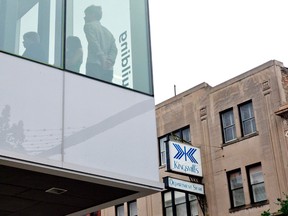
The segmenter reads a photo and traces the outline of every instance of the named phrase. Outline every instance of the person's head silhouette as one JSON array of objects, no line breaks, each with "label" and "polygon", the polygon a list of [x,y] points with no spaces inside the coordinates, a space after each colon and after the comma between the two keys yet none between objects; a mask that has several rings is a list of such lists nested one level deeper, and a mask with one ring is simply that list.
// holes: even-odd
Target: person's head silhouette
[{"label": "person's head silhouette", "polygon": [[23,35],[23,45],[26,49],[27,48],[33,44],[39,44],[40,42],[40,37],[38,33],[36,32],[30,31],[32,32],[28,32]]},{"label": "person's head silhouette", "polygon": [[92,5],[88,7],[87,7],[84,12],[85,13],[85,17],[84,18],[86,23],[89,22],[96,21],[100,21],[102,17],[102,7],[100,6]]},{"label": "person's head silhouette", "polygon": [[36,32],[30,31],[32,32],[28,32],[23,35],[23,45],[25,48],[25,50],[22,56],[30,59],[42,62],[47,62],[47,60],[45,56],[45,53],[42,48],[40,42],[40,37],[38,33]]}]

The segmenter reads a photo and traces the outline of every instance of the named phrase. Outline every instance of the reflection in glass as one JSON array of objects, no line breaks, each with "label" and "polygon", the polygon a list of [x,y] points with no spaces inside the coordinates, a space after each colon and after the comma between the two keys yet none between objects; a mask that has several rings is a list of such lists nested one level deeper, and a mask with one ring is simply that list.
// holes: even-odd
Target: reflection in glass
[{"label": "reflection in glass", "polygon": [[115,43],[115,39],[113,35],[107,28],[102,25],[100,21],[102,18],[102,6],[91,5],[86,8],[84,12],[85,14],[84,20],[85,20],[84,30],[86,38],[88,42],[88,50],[86,66],[86,75],[94,77],[108,82],[112,82],[113,76],[113,68],[118,51]]},{"label": "reflection in glass", "polygon": [[224,142],[226,143],[232,140],[236,139],[236,130],[235,126],[233,110],[231,109],[232,110],[228,110],[222,113],[221,114],[222,126],[224,137]]},{"label": "reflection in glass", "polygon": [[128,203],[129,209],[128,208],[129,214],[129,216],[137,216],[138,215],[137,211],[138,213],[137,208],[137,202],[135,201]]},{"label": "reflection in glass", "polygon": [[23,45],[25,49],[25,50],[22,56],[30,59],[42,62],[45,62],[45,54],[40,42],[40,38],[39,33],[31,31],[33,32],[28,32],[23,35]]},{"label": "reflection in glass", "polygon": [[172,196],[171,192],[166,192],[164,195],[164,205],[165,207],[169,207],[172,206]]},{"label": "reflection in glass", "polygon": [[165,193],[164,194],[164,206],[166,214],[166,216],[173,216],[172,200],[172,195],[170,191]]},{"label": "reflection in glass", "polygon": [[0,49],[6,52],[24,57],[32,60],[57,66],[59,67],[62,61],[58,59],[61,55],[61,40],[62,34],[61,30],[62,9],[62,5],[61,1],[51,0],[0,0]]},{"label": "reflection in glass", "polygon": [[[5,52],[24,57],[31,60],[51,65],[86,75],[101,80],[151,95],[153,94],[152,77],[152,69],[150,51],[148,16],[148,7],[147,0],[137,0],[133,1],[129,0],[105,0],[105,1],[93,0],[0,0],[0,50]],[[75,51],[71,51],[70,37],[78,38],[78,45],[72,46]],[[64,5],[66,5],[65,18],[66,24],[63,23]],[[64,47],[63,41],[67,42]],[[68,49],[64,52],[65,47]],[[64,55],[66,59],[62,59]]]},{"label": "reflection in glass", "polygon": [[233,203],[233,207],[237,207],[245,204],[245,200],[243,187],[241,171],[240,170],[238,171],[234,171],[234,172],[229,174],[229,177],[230,187],[232,198],[231,196]]},{"label": "reflection in glass", "polygon": [[266,195],[264,183],[264,178],[261,166],[260,164],[259,166],[257,166],[249,168],[249,173],[251,188],[253,196],[253,202],[260,202],[266,200]]},{"label": "reflection in glass", "polygon": [[66,60],[65,65],[66,63],[66,69],[76,72],[79,72],[83,61],[83,54],[82,45],[80,40],[79,37],[75,36],[68,36],[66,42]]},{"label": "reflection in glass", "polygon": [[167,136],[164,137],[160,139],[159,138],[160,150],[160,165],[165,165],[166,163],[166,146]]},{"label": "reflection in glass", "polygon": [[264,183],[260,183],[262,184],[257,184],[252,186],[253,196],[254,202],[258,202],[263,201],[267,199],[266,196],[265,190]]},{"label": "reflection in glass", "polygon": [[189,195],[190,207],[190,211],[192,216],[197,216],[199,215],[198,210],[197,202],[198,204],[197,197],[195,195],[189,194],[188,197]]},{"label": "reflection in glass", "polygon": [[185,141],[189,143],[191,142],[190,128],[189,127],[182,130],[182,137],[183,141]]},{"label": "reflection in glass", "polygon": [[185,193],[180,192],[176,191],[175,192],[175,201],[176,211],[177,215],[187,215],[186,201],[186,197]]},{"label": "reflection in glass", "polygon": [[253,106],[251,101],[245,104],[240,106],[240,114],[242,126],[242,132],[244,136],[256,132],[256,128],[255,119],[253,111]]},{"label": "reflection in glass", "polygon": [[124,216],[124,204],[121,205],[117,206],[116,207],[116,216]]},{"label": "reflection in glass", "polygon": [[245,204],[245,201],[243,188],[239,188],[241,189],[237,189],[233,191],[232,190],[233,201],[234,207],[240,206]]},{"label": "reflection in glass", "polygon": [[[67,0],[66,32],[66,36],[77,36],[81,42],[83,50],[83,62],[80,68],[79,73],[101,80],[149,94],[153,94],[151,68],[149,38],[147,12],[147,0],[138,0],[134,1],[126,0],[107,0],[103,1],[95,0]],[[66,67],[69,71],[68,65],[66,62]]]}]

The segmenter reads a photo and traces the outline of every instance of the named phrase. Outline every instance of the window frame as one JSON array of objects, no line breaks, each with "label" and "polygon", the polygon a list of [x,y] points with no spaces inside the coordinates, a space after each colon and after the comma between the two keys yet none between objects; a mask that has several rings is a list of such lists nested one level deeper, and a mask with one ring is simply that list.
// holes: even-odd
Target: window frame
[{"label": "window frame", "polygon": [[159,147],[159,165],[162,166],[166,165],[167,161],[166,150],[166,144],[168,140],[168,137],[166,136],[164,136],[158,139]]},{"label": "window frame", "polygon": [[[169,140],[173,140],[191,144],[191,136],[190,125],[183,127],[160,137],[158,137],[159,159],[159,166],[165,166],[167,163],[167,149],[166,144]],[[189,132],[188,136],[184,136],[184,132],[186,131],[190,131]],[[184,140],[184,137],[189,137],[189,140]],[[178,138],[174,136],[179,133]],[[165,141],[162,141],[163,140]]]},{"label": "window frame", "polygon": [[[183,127],[179,129],[175,130],[168,134],[167,133],[169,140],[173,140],[182,142],[191,144],[191,136],[190,127],[189,125],[184,127]],[[183,134],[185,131],[189,131],[189,138],[190,138],[189,140],[185,140]]]},{"label": "window frame", "polygon": [[[177,215],[177,206],[184,204],[185,204],[187,215],[188,216],[197,216],[199,215],[198,206],[197,209],[197,214],[195,215],[193,215],[192,208],[192,202],[196,200],[198,205],[198,203],[197,196],[191,193],[178,190],[166,190],[161,193],[162,195],[162,202],[163,216],[167,216],[166,212],[166,208],[172,208],[172,215],[175,216],[180,216],[182,215]],[[175,193],[183,193],[185,198],[185,202],[180,203],[176,203],[175,197]],[[166,207],[165,204],[165,194],[167,194],[170,193],[171,195],[171,205],[170,205]],[[193,195],[197,198],[192,200],[189,195]]]},{"label": "window frame", "polygon": [[[240,207],[245,206],[245,196],[244,192],[243,177],[242,173],[240,168],[233,170],[227,172],[227,176],[228,186],[229,191],[230,203],[231,209],[235,208],[239,208]],[[230,179],[233,174],[238,174],[236,173],[240,173],[241,181],[242,186],[241,187],[233,188],[232,188]],[[240,189],[242,189],[243,197],[243,204],[241,205],[237,205],[236,207],[235,203],[235,199],[233,193],[235,191]]]},{"label": "window frame", "polygon": [[121,205],[116,205],[115,208],[115,215],[118,216],[123,216],[120,214],[118,214],[118,208],[122,207],[123,209],[123,215],[125,215],[124,204],[119,204]]},{"label": "window frame", "polygon": [[[128,211],[128,216],[137,216],[138,215],[137,200],[132,200],[134,201],[131,201],[127,203]],[[135,215],[131,215],[132,213],[131,214],[131,209],[130,208],[132,204],[134,204],[135,202],[136,210],[137,214]]]},{"label": "window frame", "polygon": [[[194,209],[192,207],[194,206],[192,205],[196,203],[196,205],[197,209],[196,207],[197,212],[195,216],[199,216],[199,213],[197,205],[198,205],[198,200],[196,195],[192,194],[189,194],[188,192],[188,200],[190,204],[189,204],[191,215],[194,216],[193,213]],[[191,195],[194,196],[192,199]]]},{"label": "window frame", "polygon": [[[247,180],[249,189],[249,193],[251,202],[251,204],[255,204],[268,201],[267,200],[267,198],[265,186],[264,174],[263,174],[261,162],[247,166],[246,167]],[[264,191],[265,195],[265,199],[259,201],[255,201],[254,194],[253,186],[258,185],[260,185],[263,184]],[[261,174],[262,174],[263,181],[255,183],[252,183],[251,176],[251,170],[254,168],[258,168],[258,166],[261,170]]]},{"label": "window frame", "polygon": [[[253,105],[252,100],[248,100],[250,101],[247,101],[238,105],[238,109],[240,122],[241,128],[241,133],[242,137],[244,137],[257,133],[256,122]],[[250,117],[244,118],[244,112],[248,113],[247,112],[248,110],[249,116]],[[251,128],[251,132],[248,131],[246,124],[247,122],[249,123],[248,128]],[[249,108],[246,110],[243,109],[247,107]]]},{"label": "window frame", "polygon": [[[77,69],[68,66],[66,57],[67,45],[67,36],[79,36],[75,29],[81,29],[81,35],[83,27],[81,22],[77,28],[72,24],[79,23],[72,21],[82,19],[83,14],[78,16],[78,10],[74,10],[71,6],[76,2],[80,2],[85,5],[84,1],[76,0],[62,0],[36,1],[41,7],[37,8],[37,13],[33,11],[32,15],[37,17],[37,19],[30,19],[36,22],[31,30],[30,24],[19,24],[18,20],[20,20],[27,15],[30,17],[30,10],[33,6],[19,18],[19,12],[16,13],[14,2],[10,0],[9,7],[4,6],[5,0],[0,0],[1,9],[0,30],[0,53],[4,53],[54,68],[60,69],[63,72],[73,73],[87,78],[96,80],[142,94],[152,96],[154,96],[152,63],[149,22],[149,9],[148,0],[131,1],[126,3],[128,5],[122,8],[129,18],[123,20],[125,30],[127,25],[127,31],[123,32],[118,23],[113,24],[113,10],[109,14],[109,10],[116,8],[108,4],[118,1],[116,0],[109,2],[106,7],[108,10],[110,28],[113,27],[114,33],[111,29],[117,43],[118,51],[118,55],[117,63],[114,67],[112,80],[106,80],[105,78],[92,75],[88,75],[85,68],[87,51],[85,50],[82,65],[82,70],[80,74]],[[38,32],[41,38],[40,44],[43,49],[43,60],[40,54],[30,57],[23,53],[24,48],[20,45],[22,40],[23,35],[23,31],[33,31]],[[12,14],[14,19],[8,19],[5,14]],[[81,36],[85,40],[85,44],[81,46],[86,49],[86,36]],[[127,45],[126,38],[129,38],[129,48]],[[15,1],[16,3],[20,2],[29,5],[24,1]],[[125,37],[128,30],[129,37]],[[133,60],[129,56],[133,54]],[[73,14],[72,20],[69,16]],[[126,84],[129,78],[130,83]],[[36,2],[31,2],[32,5]],[[87,6],[90,6],[88,1]],[[127,63],[129,58],[129,64]]]},{"label": "window frame", "polygon": [[[223,143],[225,144],[233,141],[237,139],[236,128],[234,113],[233,108],[230,108],[225,110],[221,112],[220,113],[220,119],[221,123],[222,135]],[[229,114],[230,113],[232,114],[229,117],[233,120],[231,125],[225,126],[224,123],[225,123],[223,119],[225,114]],[[233,138],[232,139],[228,139],[226,133],[227,135],[226,131],[229,129],[232,129],[233,134]],[[232,115],[232,119],[231,117]]]}]

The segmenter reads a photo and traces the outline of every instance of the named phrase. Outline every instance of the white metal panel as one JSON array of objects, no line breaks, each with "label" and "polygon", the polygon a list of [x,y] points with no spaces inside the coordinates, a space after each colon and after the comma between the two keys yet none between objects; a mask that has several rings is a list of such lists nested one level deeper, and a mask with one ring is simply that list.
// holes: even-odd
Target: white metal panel
[{"label": "white metal panel", "polygon": [[84,167],[111,172],[116,174],[149,180],[159,182],[156,123],[153,97],[148,96],[119,87],[110,85],[94,80],[72,74],[65,74],[65,117],[64,126],[65,132],[64,147],[65,151],[64,160],[65,163],[75,164],[75,169],[78,165]]},{"label": "white metal panel", "polygon": [[6,54],[0,53],[0,134],[0,155],[35,163],[62,168],[73,171],[95,175],[104,180],[108,185],[115,181],[123,183],[127,186],[131,184],[138,185],[144,188],[157,189],[162,188],[162,183],[159,182],[156,123],[153,97],[91,79],[71,73],[65,73],[61,70],[22,59]]},{"label": "white metal panel", "polygon": [[[1,155],[3,155],[26,159],[38,161],[39,158],[47,160],[48,159],[61,162],[62,124],[62,109],[63,75],[61,71],[56,69],[8,55],[0,53],[0,111],[1,125],[0,129],[1,139],[0,145]],[[53,148],[58,149],[48,156],[45,152]]]}]

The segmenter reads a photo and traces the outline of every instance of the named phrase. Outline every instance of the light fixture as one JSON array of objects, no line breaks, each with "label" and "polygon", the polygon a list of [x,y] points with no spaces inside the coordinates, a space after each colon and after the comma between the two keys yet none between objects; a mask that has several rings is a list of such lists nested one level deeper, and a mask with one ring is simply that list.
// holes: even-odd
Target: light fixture
[{"label": "light fixture", "polygon": [[68,191],[67,190],[59,188],[53,187],[49,189],[45,191],[45,192],[59,195],[64,193]]}]

